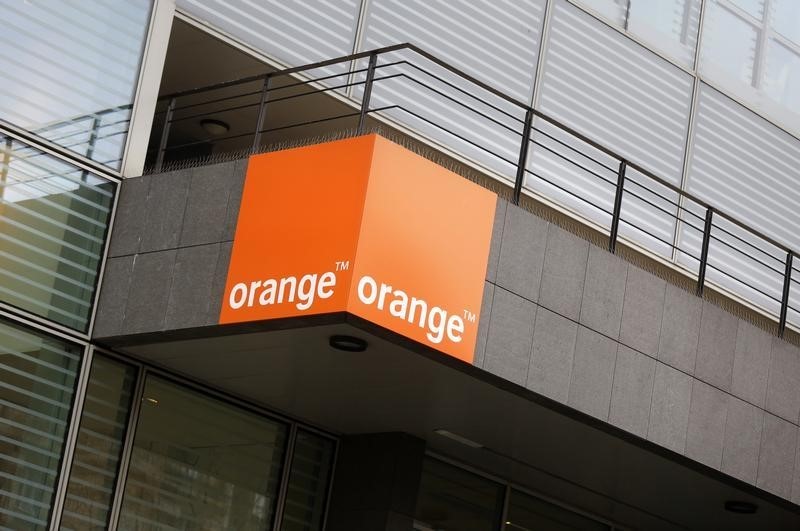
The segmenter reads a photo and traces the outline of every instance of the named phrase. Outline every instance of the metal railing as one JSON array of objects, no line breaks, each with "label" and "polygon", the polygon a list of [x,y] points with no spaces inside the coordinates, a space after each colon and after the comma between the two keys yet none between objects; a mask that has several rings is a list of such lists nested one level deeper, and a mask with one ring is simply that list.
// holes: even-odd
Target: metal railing
[{"label": "metal railing", "polygon": [[[171,94],[161,98],[158,114],[161,132],[151,140],[152,171],[160,172],[171,152],[207,144],[257,152],[265,135],[319,127],[325,124],[355,122],[357,134],[367,132],[368,120],[376,115],[391,124],[405,125],[444,146],[458,145],[453,151],[470,151],[480,162],[513,179],[512,202],[518,205],[524,190],[552,192],[583,217],[596,221],[608,235],[608,250],[615,254],[621,231],[625,240],[661,256],[685,273],[696,277],[696,293],[701,296],[712,274],[715,286],[757,307],[778,320],[778,334],[784,335],[789,311],[800,313],[790,302],[792,286],[800,283],[793,267],[793,250],[630,160],[551,117],[452,66],[412,44],[402,44]],[[176,126],[206,117],[218,117],[246,113],[251,125],[221,135],[170,141]],[[332,115],[297,121],[290,120],[303,105],[271,123],[270,114],[276,106],[321,95],[336,95],[342,112]],[[552,168],[575,170],[602,193],[592,195],[575,190],[574,182]],[[636,217],[636,210],[665,220],[674,237],[669,239]],[[414,104],[421,99],[438,102],[434,107]],[[501,140],[487,142],[488,132]],[[614,201],[602,204],[606,195]],[[514,153],[507,147],[515,141]]]}]

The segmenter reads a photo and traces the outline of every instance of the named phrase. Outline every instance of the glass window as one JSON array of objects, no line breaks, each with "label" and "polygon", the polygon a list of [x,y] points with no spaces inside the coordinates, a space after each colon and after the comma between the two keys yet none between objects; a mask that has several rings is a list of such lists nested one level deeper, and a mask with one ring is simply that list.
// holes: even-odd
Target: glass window
[{"label": "glass window", "polygon": [[136,368],[96,354],[93,358],[71,469],[60,529],[65,530],[102,530],[107,528],[120,460],[137,372]]},{"label": "glass window", "polygon": [[56,322],[80,330],[87,329],[115,187],[113,183],[10,138],[0,136],[0,300]]},{"label": "glass window", "polygon": [[321,531],[323,523],[335,447],[333,440],[299,429],[293,451],[289,481],[281,527],[282,531]]},{"label": "glass window", "polygon": [[52,500],[59,473],[66,435],[69,425],[76,382],[82,354],[82,347],[42,335],[4,321],[0,321],[0,529],[44,530],[48,528]]},{"label": "glass window", "polygon": [[700,73],[730,92],[757,112],[779,122],[785,127],[796,132],[800,132],[800,85],[800,4],[794,0],[775,0],[768,2],[761,0],[708,0],[703,29],[704,33],[700,65]]},{"label": "glass window", "polygon": [[556,505],[512,489],[510,496],[507,516],[503,529],[508,531],[610,531],[609,526]]},{"label": "glass window", "polygon": [[142,529],[171,529],[216,530],[220,529],[261,530],[269,528],[273,520],[285,450],[286,426],[224,402],[158,378],[149,377],[145,386],[125,488],[119,524],[119,530]]},{"label": "glass window", "polygon": [[461,531],[493,531],[499,528],[502,512],[505,487],[488,479],[432,458],[425,458],[423,465],[422,476],[416,505],[415,529],[422,531],[430,531],[444,529],[457,529]]},{"label": "glass window", "polygon": [[774,29],[783,36],[800,45],[800,3],[796,0],[772,0],[770,5],[772,10],[771,19]]},{"label": "glass window", "polygon": [[70,0],[55,2],[40,0],[0,0],[4,23],[0,38],[4,51],[0,58],[0,69],[4,74],[0,92],[0,118],[51,140],[60,145],[114,168],[119,168],[128,127],[144,42],[148,25],[151,2],[147,0],[128,0],[113,2],[98,0]]},{"label": "glass window", "polygon": [[627,31],[657,50],[668,55],[689,68],[693,66],[699,25],[700,4],[702,0],[578,0],[584,5],[606,19],[611,23]]},{"label": "glass window", "polygon": [[628,16],[627,27],[628,31],[655,48],[668,55],[687,67],[693,67],[699,26],[700,0],[631,0]]}]

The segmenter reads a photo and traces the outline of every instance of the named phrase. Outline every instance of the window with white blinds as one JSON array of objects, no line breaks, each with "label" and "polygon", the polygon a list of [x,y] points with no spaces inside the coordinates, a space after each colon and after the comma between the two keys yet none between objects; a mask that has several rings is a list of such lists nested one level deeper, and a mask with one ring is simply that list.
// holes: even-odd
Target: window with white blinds
[{"label": "window with white blinds", "polygon": [[352,54],[361,1],[357,0],[329,0],[310,2],[283,2],[276,0],[253,2],[242,0],[176,0],[176,7],[209,24],[257,50],[264,53],[289,66],[298,66],[346,55]]},{"label": "window with white blinds", "polygon": [[107,529],[121,455],[135,384],[137,371],[135,367],[95,354],[93,359],[79,427],[77,443],[74,451],[66,497],[61,520],[61,530],[102,530]]},{"label": "window with white blinds", "polygon": [[542,111],[600,143],[629,160],[637,163],[672,183],[679,186],[681,179],[693,84],[693,77],[564,0],[555,0],[542,78],[539,106]]},{"label": "window with white blinds", "polygon": [[[800,225],[800,213],[796,207],[800,201],[799,175],[800,161],[800,141],[709,86],[701,83],[688,178],[686,185],[688,191],[757,230],[794,249],[800,248],[800,235],[795,228]],[[715,229],[709,248],[709,269],[706,278],[777,315],[782,292],[785,253],[722,219],[715,219]],[[693,250],[698,257],[701,239],[697,231],[683,228],[680,247]],[[685,258],[683,262],[694,268],[694,261]],[[800,308],[799,300],[791,300],[792,307]],[[797,316],[790,312],[790,320],[797,322]],[[705,216],[703,210],[696,215]],[[702,227],[702,221],[694,221]]]},{"label": "window with white blinds", "polygon": [[0,118],[46,138],[66,148],[114,168],[120,167],[149,19],[151,2],[147,0],[130,0],[111,2],[100,0],[70,0],[54,2],[39,0],[0,0],[3,23],[0,39],[4,52],[0,57],[0,69],[3,73],[3,82],[0,86]]},{"label": "window with white blinds", "polygon": [[0,136],[0,300],[63,325],[83,331],[87,330],[115,189],[115,184],[16,140]]},{"label": "window with white blinds", "polygon": [[44,530],[48,528],[52,501],[59,474],[65,440],[69,425],[76,383],[82,355],[82,347],[37,333],[0,319],[0,529]]}]

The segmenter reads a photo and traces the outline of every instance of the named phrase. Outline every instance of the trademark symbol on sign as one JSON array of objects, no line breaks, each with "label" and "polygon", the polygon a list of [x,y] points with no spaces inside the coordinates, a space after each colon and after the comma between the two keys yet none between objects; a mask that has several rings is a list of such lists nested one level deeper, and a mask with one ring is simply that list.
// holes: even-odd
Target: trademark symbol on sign
[{"label": "trademark symbol on sign", "polygon": [[336,261],[335,264],[335,270],[338,271],[344,271],[349,270],[349,261]]},{"label": "trademark symbol on sign", "polygon": [[470,310],[465,310],[463,311],[464,319],[466,320],[473,323],[476,321],[476,317],[475,313],[468,311]]}]

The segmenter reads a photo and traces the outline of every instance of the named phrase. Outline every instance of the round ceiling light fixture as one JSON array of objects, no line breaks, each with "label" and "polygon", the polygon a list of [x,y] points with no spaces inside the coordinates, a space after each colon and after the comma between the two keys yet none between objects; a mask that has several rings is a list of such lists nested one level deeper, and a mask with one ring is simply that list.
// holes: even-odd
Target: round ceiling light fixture
[{"label": "round ceiling light fixture", "polygon": [[744,501],[738,500],[729,500],[724,503],[725,510],[735,513],[742,514],[752,514],[756,513],[758,509],[757,505],[751,502]]},{"label": "round ceiling light fixture", "polygon": [[334,335],[329,337],[329,345],[333,348],[341,351],[350,352],[362,352],[367,349],[368,343],[363,339],[347,335]]},{"label": "round ceiling light fixture", "polygon": [[220,136],[226,134],[230,129],[229,124],[223,121],[215,119],[205,118],[200,121],[200,125],[206,132],[213,136]]}]

